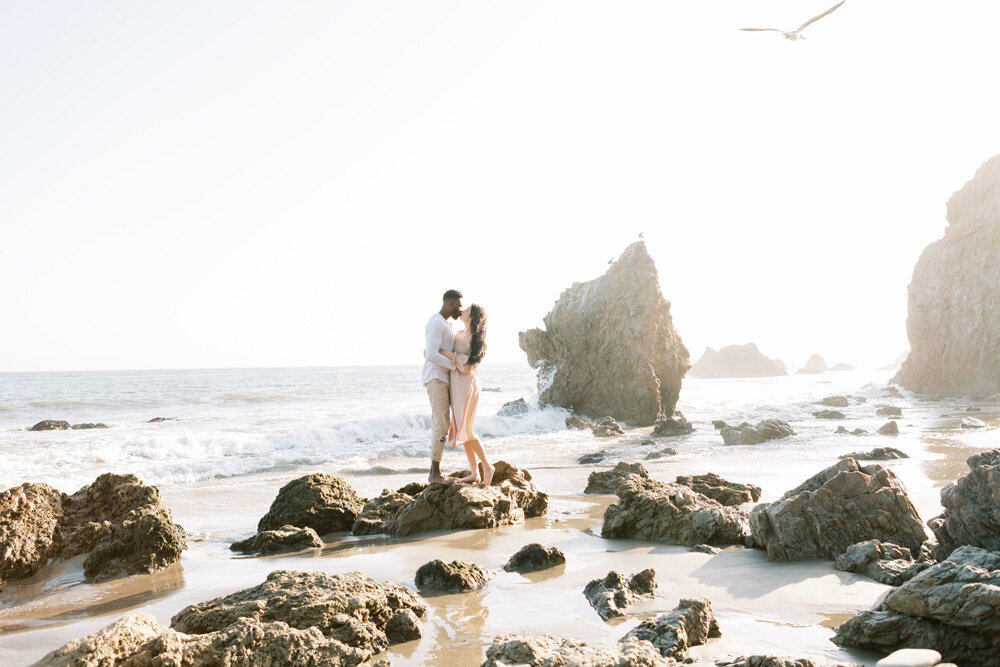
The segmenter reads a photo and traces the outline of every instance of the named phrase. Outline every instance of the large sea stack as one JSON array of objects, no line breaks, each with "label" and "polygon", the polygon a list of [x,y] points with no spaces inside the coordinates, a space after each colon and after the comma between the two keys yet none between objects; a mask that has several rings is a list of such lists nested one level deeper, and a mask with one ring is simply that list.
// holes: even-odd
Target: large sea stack
[{"label": "large sea stack", "polygon": [[1000,249],[1000,158],[999,154],[983,164],[968,183],[951,197],[947,204],[948,225],[942,238],[926,247],[916,263],[908,292],[907,331],[912,350],[893,381],[912,391],[937,396],[1000,392],[1000,263],[996,262]]},{"label": "large sea stack", "polygon": [[693,377],[708,378],[749,378],[788,375],[785,365],[779,360],[766,357],[753,342],[742,345],[729,345],[718,350],[708,347],[700,359],[691,367],[689,375]]},{"label": "large sea stack", "polygon": [[564,407],[589,416],[612,415],[615,419],[637,426],[652,425],[658,418],[672,416],[677,401],[683,377],[690,367],[689,355],[672,323],[669,303],[661,295],[656,269],[644,243],[640,241],[629,246],[603,276],[585,283],[575,283],[564,292],[544,320],[545,328],[520,332],[519,345],[527,354],[529,363],[539,372],[540,403]]}]

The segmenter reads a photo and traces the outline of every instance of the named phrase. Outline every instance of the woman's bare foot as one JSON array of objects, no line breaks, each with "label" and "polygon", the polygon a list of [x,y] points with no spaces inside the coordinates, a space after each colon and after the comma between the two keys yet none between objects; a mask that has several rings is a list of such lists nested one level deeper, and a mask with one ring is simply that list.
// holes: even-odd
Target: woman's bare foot
[{"label": "woman's bare foot", "polygon": [[474,483],[478,481],[478,476],[474,473],[465,477],[457,479],[458,483]]},{"label": "woman's bare foot", "polygon": [[484,463],[482,464],[484,469],[483,474],[483,479],[481,483],[482,485],[487,486],[491,484],[495,469],[494,467]]}]

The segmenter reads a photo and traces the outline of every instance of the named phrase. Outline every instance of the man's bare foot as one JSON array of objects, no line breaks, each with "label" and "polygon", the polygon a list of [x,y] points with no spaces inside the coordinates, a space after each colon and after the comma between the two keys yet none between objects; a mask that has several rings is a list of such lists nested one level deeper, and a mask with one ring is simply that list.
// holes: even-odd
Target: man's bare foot
[{"label": "man's bare foot", "polygon": [[491,484],[495,469],[493,466],[488,466],[484,465],[485,470],[483,472],[483,479],[481,483],[485,486],[489,486]]},{"label": "man's bare foot", "polygon": [[428,478],[428,484],[438,484],[449,485],[455,482],[454,478],[445,477],[440,474],[431,474]]}]

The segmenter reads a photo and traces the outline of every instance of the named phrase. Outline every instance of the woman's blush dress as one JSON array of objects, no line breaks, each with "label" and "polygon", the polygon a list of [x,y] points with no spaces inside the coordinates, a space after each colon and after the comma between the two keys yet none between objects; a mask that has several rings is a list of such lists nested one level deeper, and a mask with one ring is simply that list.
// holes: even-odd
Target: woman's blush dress
[{"label": "woman's blush dress", "polygon": [[472,336],[464,331],[455,336],[454,351],[456,355],[455,368],[450,371],[450,386],[452,411],[449,438],[451,446],[456,447],[470,440],[479,440],[474,430],[474,425],[480,393],[478,365],[467,366]]}]

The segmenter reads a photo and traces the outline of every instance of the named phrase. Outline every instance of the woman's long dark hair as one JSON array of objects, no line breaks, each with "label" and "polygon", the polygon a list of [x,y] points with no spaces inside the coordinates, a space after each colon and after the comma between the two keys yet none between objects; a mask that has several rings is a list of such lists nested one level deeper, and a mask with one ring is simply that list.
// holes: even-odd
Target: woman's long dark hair
[{"label": "woman's long dark hair", "polygon": [[485,354],[487,347],[485,340],[486,326],[486,317],[484,309],[475,303],[470,306],[470,323],[469,327],[471,332],[470,351],[467,365],[475,365],[481,362]]}]

